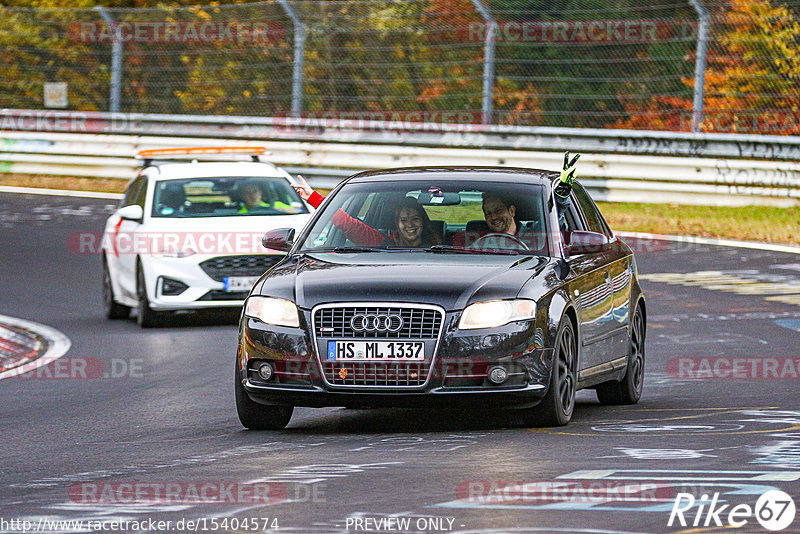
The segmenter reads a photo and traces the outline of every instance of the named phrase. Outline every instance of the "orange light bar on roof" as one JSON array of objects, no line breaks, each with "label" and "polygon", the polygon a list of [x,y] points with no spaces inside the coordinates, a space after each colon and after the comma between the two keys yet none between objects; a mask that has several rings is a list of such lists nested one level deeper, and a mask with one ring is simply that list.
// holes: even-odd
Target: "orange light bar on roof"
[{"label": "orange light bar on roof", "polygon": [[224,147],[189,147],[160,149],[142,150],[138,152],[136,157],[139,159],[150,159],[158,157],[166,157],[186,155],[211,154],[211,155],[224,154],[237,154],[258,155],[266,153],[266,148],[262,146],[226,146]]}]

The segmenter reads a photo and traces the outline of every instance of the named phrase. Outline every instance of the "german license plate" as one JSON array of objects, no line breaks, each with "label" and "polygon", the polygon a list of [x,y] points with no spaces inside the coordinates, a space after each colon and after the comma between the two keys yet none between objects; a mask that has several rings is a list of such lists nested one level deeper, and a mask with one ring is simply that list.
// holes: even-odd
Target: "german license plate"
[{"label": "german license plate", "polygon": [[250,290],[260,277],[254,276],[252,277],[223,277],[224,289],[226,291],[235,291]]},{"label": "german license plate", "polygon": [[327,350],[327,361],[423,361],[425,357],[424,352],[424,342],[418,341],[328,341]]}]

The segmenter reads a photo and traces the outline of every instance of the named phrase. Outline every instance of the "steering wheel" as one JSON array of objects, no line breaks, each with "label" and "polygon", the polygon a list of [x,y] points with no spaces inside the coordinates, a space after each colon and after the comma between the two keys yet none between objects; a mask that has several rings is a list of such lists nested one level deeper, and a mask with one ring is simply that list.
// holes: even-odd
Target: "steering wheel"
[{"label": "steering wheel", "polygon": [[[470,245],[467,248],[483,250],[489,249],[502,250],[513,249],[530,250],[529,246],[514,235],[503,233],[489,233],[477,239]],[[509,244],[513,244],[517,246],[506,246]]]}]

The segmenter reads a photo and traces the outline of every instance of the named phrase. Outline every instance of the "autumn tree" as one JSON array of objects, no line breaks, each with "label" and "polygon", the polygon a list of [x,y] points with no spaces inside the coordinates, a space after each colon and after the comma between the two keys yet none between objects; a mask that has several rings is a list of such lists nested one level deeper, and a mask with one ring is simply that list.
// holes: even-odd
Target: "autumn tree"
[{"label": "autumn tree", "polygon": [[[797,13],[785,5],[772,6],[769,0],[730,0],[723,9],[712,12],[711,38],[705,80],[704,118],[702,129],[709,132],[795,134],[800,133],[800,23]],[[656,97],[643,109],[628,109],[632,117],[617,123],[617,127],[681,130],[687,130],[691,127],[692,98]],[[694,78],[686,76],[682,81],[688,87],[694,89]],[[693,65],[696,57],[692,54],[685,57],[685,62]]]}]

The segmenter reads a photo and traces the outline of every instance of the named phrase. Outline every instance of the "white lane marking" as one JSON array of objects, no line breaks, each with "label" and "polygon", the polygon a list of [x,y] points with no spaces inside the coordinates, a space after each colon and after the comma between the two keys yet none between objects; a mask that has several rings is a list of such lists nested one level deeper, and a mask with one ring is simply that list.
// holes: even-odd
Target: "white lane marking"
[{"label": "white lane marking", "polygon": [[[628,457],[639,460],[671,460],[694,459],[704,457],[717,457],[717,455],[709,454],[705,454],[714,449],[704,449],[700,450],[686,449],[654,449],[632,448],[624,448],[618,447],[615,449],[619,450]],[[608,456],[611,457],[621,457],[619,456]]]},{"label": "white lane marking", "polygon": [[116,199],[115,200],[122,199],[124,195],[120,193],[113,193],[86,191],[80,191],[40,188],[35,188],[15,186],[0,186],[0,193],[36,194],[40,195],[57,196],[63,196],[87,198]]},{"label": "white lane marking", "polygon": [[66,335],[55,329],[45,325],[17,318],[0,315],[0,322],[30,330],[41,336],[49,341],[52,344],[45,354],[35,360],[7,370],[0,373],[0,380],[12,376],[16,376],[36,369],[49,364],[63,356],[71,348],[71,341]]},{"label": "white lane marking", "polygon": [[637,232],[631,232],[622,231],[614,233],[621,237],[625,237],[656,240],[661,240],[679,242],[697,244],[723,246],[789,253],[800,254],[800,247],[788,245],[781,245],[735,240],[686,236],[666,235]]}]

